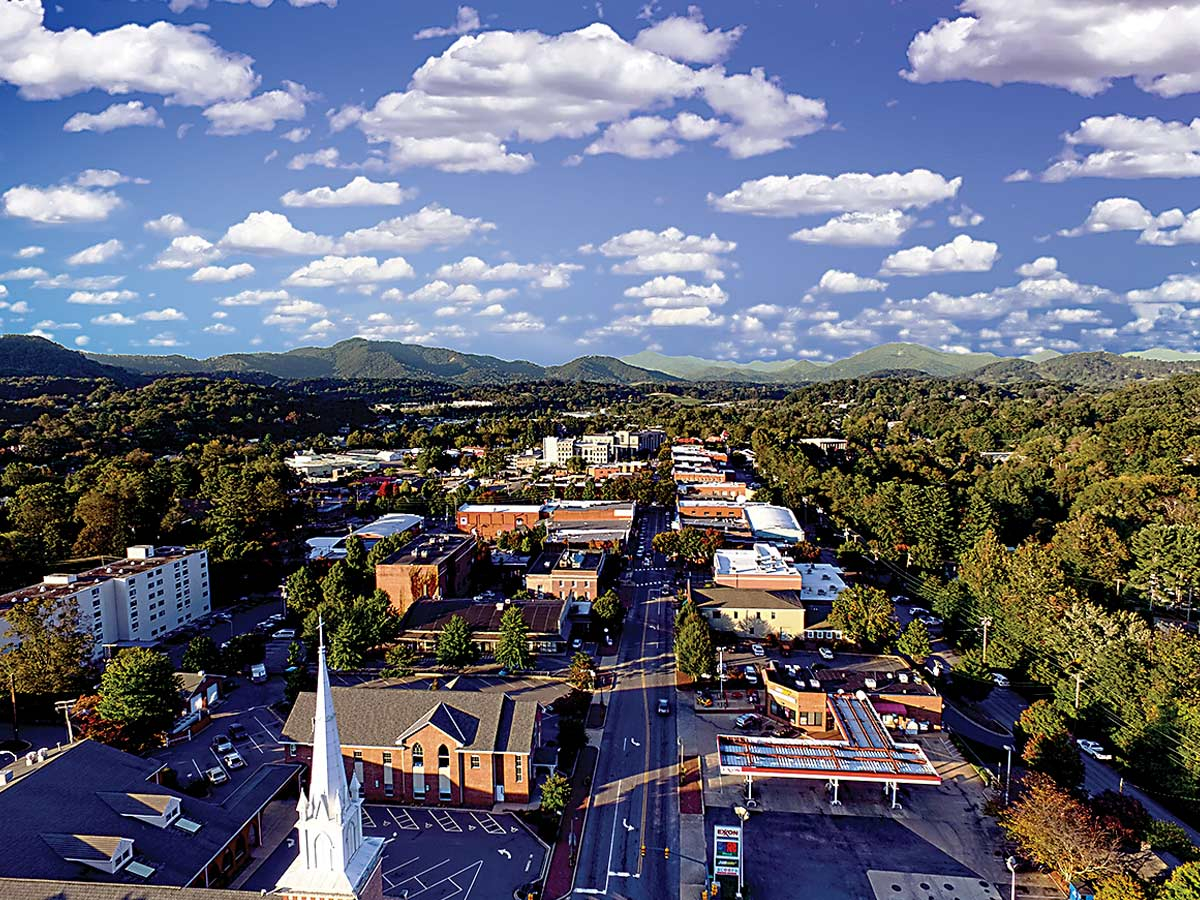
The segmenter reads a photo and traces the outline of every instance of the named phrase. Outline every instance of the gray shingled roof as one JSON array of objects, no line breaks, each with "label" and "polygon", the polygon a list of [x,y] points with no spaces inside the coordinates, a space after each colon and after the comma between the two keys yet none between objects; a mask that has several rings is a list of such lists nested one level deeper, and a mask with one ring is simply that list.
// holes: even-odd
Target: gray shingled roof
[{"label": "gray shingled roof", "polygon": [[772,591],[722,586],[693,588],[693,598],[700,609],[778,609],[791,610],[804,609],[805,605],[801,602],[799,593],[795,591]]},{"label": "gray shingled roof", "polygon": [[[488,752],[531,753],[537,709],[536,701],[515,700],[506,694],[442,692],[382,687],[332,687],[332,695],[342,744],[346,747],[392,747],[417,725],[431,722],[455,739],[462,738],[462,749]],[[283,731],[283,740],[300,744],[312,744],[315,693],[303,693],[298,696]]]},{"label": "gray shingled roof", "polygon": [[[191,798],[148,780],[162,765],[86,739],[56,754],[34,768],[16,767],[16,780],[0,789],[0,864],[0,876],[127,883],[135,879],[124,871],[111,875],[65,859],[61,851],[69,849],[62,836],[130,837],[134,842],[134,855],[156,869],[147,881],[152,885],[183,884],[194,878],[236,832],[300,771],[297,765],[274,764],[262,766],[220,803]],[[203,826],[193,835],[173,826],[163,828],[122,814],[130,800],[116,801],[114,795],[147,796],[134,802],[144,815],[171,796],[180,800],[183,816]],[[0,889],[0,899],[10,896]]]},{"label": "gray shingled roof", "polygon": [[248,900],[261,897],[259,892],[254,892],[146,885],[106,884],[97,883],[30,879],[0,878],[0,896],[7,900]]}]

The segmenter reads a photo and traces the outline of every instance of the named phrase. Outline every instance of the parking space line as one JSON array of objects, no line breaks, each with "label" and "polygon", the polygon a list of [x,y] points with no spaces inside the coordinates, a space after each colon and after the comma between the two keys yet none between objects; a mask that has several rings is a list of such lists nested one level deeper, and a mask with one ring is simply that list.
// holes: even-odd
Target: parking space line
[{"label": "parking space line", "polygon": [[[410,892],[408,896],[409,900],[443,884],[449,884],[455,888],[455,893],[446,895],[445,900],[462,893],[463,900],[468,900],[482,867],[483,861],[479,860],[429,885],[424,885],[423,882],[417,882],[422,885],[421,890],[414,893]],[[470,883],[464,888],[456,879],[472,870],[474,870]],[[400,881],[396,886],[405,883]]]},{"label": "parking space line", "polygon": [[[444,831],[450,833],[462,833],[462,828],[447,811],[427,810],[434,821]],[[439,812],[444,819],[439,818]]]},{"label": "parking space line", "polygon": [[421,879],[422,876],[450,862],[448,858],[439,863],[395,883],[398,886],[404,884],[410,881],[414,881],[421,886],[422,892],[428,888]]},{"label": "parking space line", "polygon": [[369,828],[373,828],[377,827],[367,807],[363,806],[362,809],[362,816]]},{"label": "parking space line", "polygon": [[471,816],[488,834],[495,835],[503,835],[506,833],[504,827],[499,824],[490,814],[483,814],[472,812]]},{"label": "parking space line", "polygon": [[389,809],[388,813],[399,828],[403,830],[414,830],[419,831],[420,827],[407,809],[401,809],[398,811]]},{"label": "parking space line", "polygon": [[252,717],[259,725],[271,738],[273,742],[278,743],[278,739],[273,731],[255,715]]}]

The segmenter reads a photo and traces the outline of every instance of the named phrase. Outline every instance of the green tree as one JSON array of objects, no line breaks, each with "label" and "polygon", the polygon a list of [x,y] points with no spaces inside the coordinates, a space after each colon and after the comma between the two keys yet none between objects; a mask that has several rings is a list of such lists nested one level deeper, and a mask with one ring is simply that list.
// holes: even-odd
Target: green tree
[{"label": "green tree", "polygon": [[878,588],[862,584],[855,584],[840,592],[833,602],[829,620],[832,627],[841,631],[848,641],[880,649],[888,647],[894,639],[898,630],[893,603],[885,592]]},{"label": "green tree", "polygon": [[69,555],[74,531],[71,514],[72,502],[65,489],[59,484],[46,482],[25,485],[18,488],[7,509],[10,522],[19,531],[28,536],[36,538],[41,542],[46,557],[50,559],[62,559]]},{"label": "green tree", "polygon": [[995,685],[989,667],[983,663],[981,651],[972,649],[962,654],[953,671],[952,682],[958,692],[971,699],[981,700],[989,694]]},{"label": "green tree", "polygon": [[180,708],[181,681],[175,673],[171,660],[164,654],[145,648],[130,648],[122,651],[110,661],[101,678],[100,690],[101,700],[97,711],[103,719],[121,724],[133,740],[147,747],[170,727]]},{"label": "green tree", "polygon": [[518,671],[532,667],[533,658],[529,646],[529,630],[520,606],[511,604],[500,617],[500,634],[495,651],[496,662],[501,666],[512,671]]},{"label": "green tree", "polygon": [[1040,734],[1028,740],[1021,756],[1030,771],[1042,773],[1050,778],[1059,787],[1068,790],[1073,790],[1081,784],[1084,776],[1084,769],[1078,747],[1067,732],[1063,731],[1053,734]]},{"label": "green tree", "polygon": [[1102,879],[1096,886],[1094,896],[1095,900],[1149,900],[1145,885],[1125,873],[1119,873]]},{"label": "green tree", "polygon": [[307,668],[304,662],[305,655],[303,645],[294,640],[289,646],[287,658],[284,689],[285,703],[289,707],[293,705],[299,693],[305,689],[309,678]]},{"label": "green tree", "polygon": [[55,694],[75,690],[86,675],[91,659],[92,637],[79,629],[79,612],[76,604],[61,598],[33,595],[29,599],[13,604],[4,615],[5,634],[10,641],[0,658],[0,670],[18,692],[32,694]]},{"label": "green tree", "polygon": [[1068,720],[1060,709],[1045,699],[1038,699],[1023,710],[1016,724],[1015,736],[1020,744],[1036,738],[1068,733]]},{"label": "green tree", "polygon": [[608,590],[593,602],[591,611],[593,617],[599,625],[615,633],[619,629],[624,619],[626,611],[617,594],[613,590]]},{"label": "green tree", "polygon": [[675,646],[676,663],[678,671],[694,679],[710,676],[716,673],[716,661],[711,632],[708,625],[700,618],[686,620],[676,637]]},{"label": "green tree", "polygon": [[924,623],[917,619],[913,619],[904,629],[897,643],[897,651],[918,662],[931,655],[931,645],[928,630]]},{"label": "green tree", "polygon": [[189,643],[183,655],[181,663],[181,670],[190,673],[204,672],[209,673],[221,673],[224,669],[222,655],[211,637],[207,635],[197,635]]},{"label": "green tree", "polygon": [[675,628],[677,632],[689,621],[693,619],[702,619],[699,608],[693,597],[689,594],[683,600],[680,605],[675,617]]},{"label": "green tree", "polygon": [[353,603],[355,599],[361,595],[360,590],[361,586],[357,573],[342,559],[333,564],[327,573],[320,580],[321,591],[325,602],[334,606],[347,606]]},{"label": "green tree", "polygon": [[363,623],[354,616],[347,616],[334,629],[330,638],[328,660],[329,667],[336,670],[349,670],[361,668],[365,662],[366,648],[369,641]]},{"label": "green tree", "polygon": [[464,618],[454,614],[447,622],[438,636],[436,654],[439,664],[457,668],[472,664],[478,657],[478,649],[473,640],[472,630]]},{"label": "green tree", "polygon": [[1194,862],[1187,862],[1176,868],[1164,885],[1158,896],[1160,900],[1200,900],[1200,863]]},{"label": "green tree", "polygon": [[350,569],[364,577],[370,574],[371,569],[368,563],[368,554],[362,539],[356,535],[352,535],[346,539],[346,554],[344,558],[346,564]]},{"label": "green tree", "polygon": [[414,533],[410,530],[399,534],[388,535],[378,540],[372,547],[367,555],[367,568],[370,572],[374,572],[375,568],[400,549],[412,539]]},{"label": "green tree", "polygon": [[562,773],[554,772],[542,784],[540,808],[545,812],[556,815],[561,815],[570,801],[571,793],[571,783]]},{"label": "green tree", "polygon": [[413,675],[417,659],[415,653],[408,647],[401,645],[397,645],[390,648],[385,655],[385,666],[381,673],[383,678],[405,678]]},{"label": "green tree", "polygon": [[566,679],[572,686],[581,691],[592,689],[594,682],[595,672],[591,658],[582,651],[577,651],[572,657],[568,669]]},{"label": "green tree", "polygon": [[321,585],[310,566],[304,565],[287,577],[285,586],[288,609],[296,615],[302,618],[318,607],[324,598]]}]

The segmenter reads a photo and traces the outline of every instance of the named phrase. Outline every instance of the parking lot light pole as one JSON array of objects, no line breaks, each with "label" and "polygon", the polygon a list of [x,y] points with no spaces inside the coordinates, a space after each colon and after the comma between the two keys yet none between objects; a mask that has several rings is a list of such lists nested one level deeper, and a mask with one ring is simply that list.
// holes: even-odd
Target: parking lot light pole
[{"label": "parking lot light pole", "polygon": [[1006,860],[1006,865],[1011,874],[1010,900],[1016,900],[1016,862],[1015,857],[1009,856]]}]

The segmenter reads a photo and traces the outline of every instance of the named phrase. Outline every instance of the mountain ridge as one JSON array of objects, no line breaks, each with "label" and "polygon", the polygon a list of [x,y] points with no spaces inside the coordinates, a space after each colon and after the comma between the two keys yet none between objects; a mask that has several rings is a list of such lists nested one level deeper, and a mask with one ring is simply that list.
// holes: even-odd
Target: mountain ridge
[{"label": "mountain ridge", "polygon": [[537,381],[674,384],[718,381],[731,383],[788,386],[880,375],[962,377],[999,385],[1043,380],[1087,387],[1104,387],[1200,371],[1200,356],[1158,348],[1119,355],[1105,352],[1049,353],[1021,357],[952,353],[914,344],[884,344],[827,364],[803,360],[763,360],[741,363],[692,356],[674,357],[646,350],[623,358],[599,355],[582,356],[554,366],[421,345],[353,338],[327,347],[303,347],[284,352],[230,353],[199,360],[181,355],[108,355],[75,351],[38,336],[0,334],[0,377],[46,376],[125,379],[179,375],[297,380],[411,380],[438,381],[465,386]]}]

